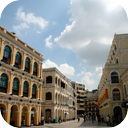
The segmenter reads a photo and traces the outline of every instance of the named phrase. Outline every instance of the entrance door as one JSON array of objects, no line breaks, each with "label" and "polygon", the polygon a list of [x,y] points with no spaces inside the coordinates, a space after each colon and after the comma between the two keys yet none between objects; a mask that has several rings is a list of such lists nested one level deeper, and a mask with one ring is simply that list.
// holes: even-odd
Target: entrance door
[{"label": "entrance door", "polygon": [[114,109],[114,114],[117,119],[118,119],[119,115],[120,117],[122,122],[122,111],[120,107],[118,106],[117,105]]},{"label": "entrance door", "polygon": [[51,111],[52,110],[48,109],[45,111],[46,123],[48,121],[48,117],[52,118],[51,117]]}]

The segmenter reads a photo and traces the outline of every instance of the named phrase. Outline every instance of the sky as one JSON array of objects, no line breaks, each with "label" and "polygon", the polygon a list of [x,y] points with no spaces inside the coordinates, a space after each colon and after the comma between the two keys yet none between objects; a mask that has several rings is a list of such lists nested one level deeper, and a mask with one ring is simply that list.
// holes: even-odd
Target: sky
[{"label": "sky", "polygon": [[85,88],[90,90],[97,89],[102,73],[102,69],[106,62],[112,41],[115,33],[120,34],[128,32],[128,23],[127,14],[124,8],[118,3],[113,0],[53,0],[21,0],[12,2],[8,0],[6,0],[10,2],[2,11],[0,21],[0,25],[6,29],[11,32],[15,32],[17,37],[29,45],[43,55],[44,59],[43,64],[43,68],[56,67],[67,77],[73,81],[80,83],[85,84]]}]

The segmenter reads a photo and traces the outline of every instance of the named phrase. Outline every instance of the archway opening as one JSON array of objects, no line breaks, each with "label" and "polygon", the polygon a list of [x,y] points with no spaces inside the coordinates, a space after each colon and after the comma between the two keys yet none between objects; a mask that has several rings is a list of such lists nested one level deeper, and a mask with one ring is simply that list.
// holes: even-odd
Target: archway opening
[{"label": "archway opening", "polygon": [[20,125],[24,126],[27,125],[28,118],[27,120],[28,109],[25,105],[22,110],[22,124]]},{"label": "archway opening", "polygon": [[18,115],[18,107],[15,105],[13,105],[10,110],[10,125],[16,127],[17,126],[18,118],[19,118]]},{"label": "archway opening", "polygon": [[118,122],[119,125],[122,121],[122,111],[121,107],[117,106],[116,106],[113,111],[115,117],[117,122]]},{"label": "archway opening", "polygon": [[48,117],[52,118],[51,117],[51,109],[49,109],[45,110],[45,112],[46,122],[48,122]]}]

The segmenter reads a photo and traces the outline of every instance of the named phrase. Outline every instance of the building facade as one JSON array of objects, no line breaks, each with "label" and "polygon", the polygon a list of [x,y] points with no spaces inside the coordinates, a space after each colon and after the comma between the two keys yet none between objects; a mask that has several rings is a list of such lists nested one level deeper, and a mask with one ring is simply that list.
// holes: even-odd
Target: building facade
[{"label": "building facade", "polygon": [[77,100],[77,115],[81,115],[84,114],[84,98],[86,97],[86,93],[85,86],[84,84],[76,83],[75,84],[75,85],[77,89],[77,95],[78,93]]},{"label": "building facade", "polygon": [[46,118],[46,122],[48,121],[48,117],[50,117],[52,122],[55,118],[56,119],[56,123],[61,115],[61,117],[62,121],[69,120],[77,117],[77,100],[75,87],[72,84],[70,79],[69,79],[65,76],[56,68],[45,68],[47,69],[43,69],[43,74],[44,84],[42,88],[42,101],[43,99],[42,106],[42,115]]},{"label": "building facade", "polygon": [[114,114],[116,117],[121,116],[121,120],[123,120],[125,116],[122,106],[123,101],[124,89],[122,89],[121,75],[123,74],[128,67],[128,34],[115,34],[112,43],[107,60],[107,61],[103,69],[103,70],[99,85],[98,86],[98,91],[99,99],[97,104],[99,105],[99,113],[105,117],[109,114],[112,117]]},{"label": "building facade", "polygon": [[99,108],[97,104],[98,98],[98,92],[92,93],[94,92],[88,92],[90,93],[86,93],[86,98],[84,100],[84,104],[85,114],[89,116],[94,115],[95,115],[95,116],[99,114]]},{"label": "building facade", "polygon": [[19,127],[22,125],[21,123],[24,119],[26,127],[31,125],[31,123],[38,125],[41,119],[41,95],[42,91],[41,87],[43,79],[42,78],[42,69],[43,55],[39,53],[11,33],[4,28],[0,26],[0,106],[1,112],[3,117],[7,123],[13,126]]}]

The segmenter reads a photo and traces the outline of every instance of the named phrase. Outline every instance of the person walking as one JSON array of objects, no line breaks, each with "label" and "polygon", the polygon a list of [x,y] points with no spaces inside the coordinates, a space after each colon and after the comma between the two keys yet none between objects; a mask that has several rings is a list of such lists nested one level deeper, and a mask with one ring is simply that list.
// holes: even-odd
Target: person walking
[{"label": "person walking", "polygon": [[116,120],[115,116],[113,114],[112,119],[112,124],[114,128],[116,121]]},{"label": "person walking", "polygon": [[61,115],[59,118],[59,125],[61,122]]},{"label": "person walking", "polygon": [[110,124],[110,119],[109,114],[106,118],[107,126],[111,125]]},{"label": "person walking", "polygon": [[84,123],[86,120],[86,114],[84,114]]},{"label": "person walking", "polygon": [[92,117],[92,123],[94,123],[94,116],[92,114],[91,119]]},{"label": "person walking", "polygon": [[48,122],[50,125],[50,115],[48,118]]},{"label": "person walking", "polygon": [[44,125],[44,116],[42,114],[41,121],[41,125]]},{"label": "person walking", "polygon": [[78,119],[78,123],[80,120],[80,116],[78,114],[78,118],[77,116]]}]

